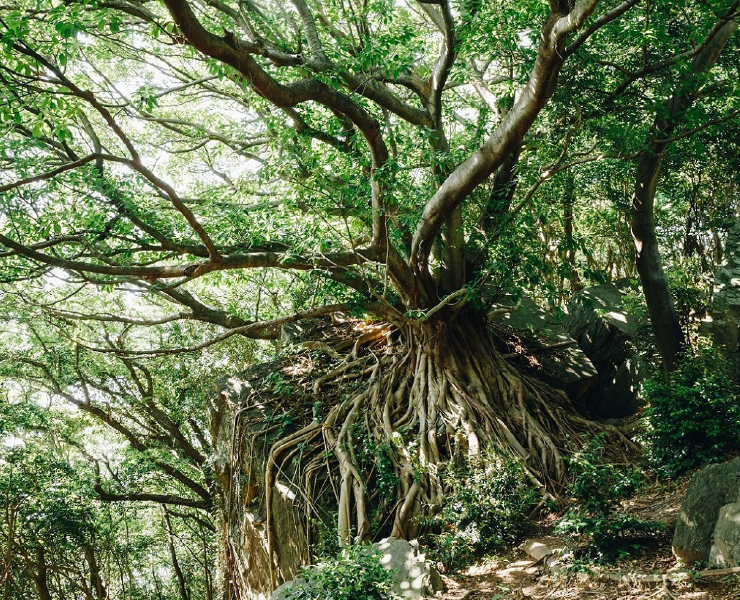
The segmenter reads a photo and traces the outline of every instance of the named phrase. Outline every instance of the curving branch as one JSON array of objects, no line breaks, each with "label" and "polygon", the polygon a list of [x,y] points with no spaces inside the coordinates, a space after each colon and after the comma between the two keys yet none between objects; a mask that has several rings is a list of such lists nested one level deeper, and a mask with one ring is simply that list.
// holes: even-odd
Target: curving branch
[{"label": "curving branch", "polygon": [[98,100],[92,92],[83,90],[66,77],[64,73],[55,65],[24,43],[20,42],[12,45],[15,50],[33,59],[52,72],[61,84],[71,91],[73,95],[85,101],[98,112],[110,128],[123,143],[132,158],[128,163],[155,186],[164,191],[173,205],[183,216],[190,226],[197,234],[208,251],[211,260],[217,260],[219,256],[218,252],[213,242],[203,227],[192,212],[179,197],[174,188],[158,177],[144,165],[133,143],[122,129],[108,109]]},{"label": "curving branch", "polygon": [[567,2],[551,2],[553,8],[542,30],[534,67],[528,82],[520,92],[518,100],[497,128],[481,147],[455,169],[426,204],[413,238],[409,264],[416,274],[423,278],[428,278],[428,259],[434,239],[445,221],[473,190],[480,183],[499,167],[520,142],[554,91],[560,70],[564,61],[565,39],[569,33],[581,27],[586,19],[596,8],[599,0],[579,0],[569,13]]},{"label": "curving branch", "polygon": [[318,308],[301,311],[291,315],[266,321],[255,322],[231,329],[202,343],[193,346],[163,349],[137,350],[128,350],[124,348],[109,348],[82,346],[87,350],[103,354],[113,354],[125,357],[156,357],[195,352],[199,351],[221,342],[235,335],[241,335],[249,337],[251,332],[255,330],[262,331],[270,330],[275,332],[275,337],[279,337],[280,327],[285,324],[338,312],[349,310],[349,306],[345,304],[334,304]]},{"label": "curving branch", "polygon": [[143,493],[137,493],[119,494],[108,492],[99,484],[94,484],[94,490],[100,500],[106,502],[121,502],[125,501],[146,502],[152,502],[165,505],[170,505],[202,509],[205,510],[210,510],[210,503],[203,500],[197,500],[170,495],[163,494]]},{"label": "curving branch", "polygon": [[642,2],[644,0],[626,0],[610,11],[605,13],[599,17],[574,40],[565,50],[565,56],[568,57],[574,53],[599,30],[609,23],[617,19],[631,9]]},{"label": "curving branch", "polygon": [[[40,361],[26,357],[1,355],[0,360],[11,360],[35,368],[43,374],[43,379],[52,393],[61,397],[74,406],[115,430],[122,435],[133,449],[139,452],[145,452],[153,448],[135,432],[118,419],[113,417],[111,412],[93,403],[87,381],[78,368],[77,372],[84,397],[81,398],[65,390],[60,382],[47,365]],[[177,481],[200,497],[206,508],[210,508],[212,501],[211,493],[201,484],[185,473],[167,463],[156,459],[152,461],[155,466],[171,478]]]}]

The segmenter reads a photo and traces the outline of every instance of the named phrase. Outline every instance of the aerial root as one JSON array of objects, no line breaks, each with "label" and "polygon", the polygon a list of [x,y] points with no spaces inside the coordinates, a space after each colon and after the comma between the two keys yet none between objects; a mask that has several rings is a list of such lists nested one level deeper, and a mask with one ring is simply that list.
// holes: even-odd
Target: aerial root
[{"label": "aerial root", "polygon": [[[315,381],[312,388],[317,395],[323,386],[339,382],[350,372],[361,373],[362,389],[337,403],[321,422],[315,421],[274,444],[265,471],[268,546],[272,557],[272,493],[276,472],[299,444],[304,450],[301,486],[307,512],[312,510],[318,471],[324,468],[336,501],[338,542],[343,545],[372,538],[374,524],[387,523],[386,534],[410,539],[418,535],[423,516],[440,508],[446,489],[440,473],[448,464],[463,459],[475,463],[486,450],[518,457],[528,478],[542,490],[543,497],[559,493],[568,476],[563,456],[581,447],[583,434],[602,431],[609,437],[609,446],[626,454],[632,443],[615,429],[580,418],[565,395],[517,371],[496,353],[481,329],[470,328],[463,331],[434,331],[423,340],[406,331],[405,345],[386,353],[369,353],[341,364]],[[378,498],[376,481],[380,466],[364,464],[361,454],[367,445],[372,448],[383,447],[396,483],[393,498]]]}]

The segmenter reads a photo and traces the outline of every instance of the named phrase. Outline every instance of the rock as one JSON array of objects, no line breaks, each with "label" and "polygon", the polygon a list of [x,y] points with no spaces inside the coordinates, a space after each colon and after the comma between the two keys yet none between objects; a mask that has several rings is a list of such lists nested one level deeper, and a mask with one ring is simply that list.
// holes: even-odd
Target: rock
[{"label": "rock", "polygon": [[303,319],[305,320],[287,323],[281,326],[280,336],[281,340],[284,344],[296,344],[310,338],[311,332],[322,322],[318,319]]},{"label": "rock", "polygon": [[[375,544],[367,550],[379,553],[380,562],[386,570],[390,570],[392,579],[392,593],[399,598],[414,600],[420,600],[434,595],[438,591],[443,590],[444,585],[439,574],[425,559],[424,554],[419,553],[418,542],[388,537]],[[317,578],[312,575],[321,571],[323,565],[319,564],[312,567],[308,572],[307,576],[287,582],[277,588],[271,597],[271,600],[289,600],[293,592],[299,587],[311,589],[318,586]]]},{"label": "rock", "polygon": [[709,557],[710,564],[722,567],[737,567],[740,561],[740,503],[730,503],[721,507],[714,531]]},{"label": "rock", "polygon": [[[563,390],[577,406],[582,405],[596,381],[598,373],[594,366],[588,358],[554,315],[538,306],[530,298],[524,298],[517,304],[505,301],[495,307],[490,313],[493,323],[507,327],[520,339],[534,358],[530,363],[519,365],[532,375],[557,389]],[[503,312],[509,307],[513,309],[508,312]]]},{"label": "rock", "polygon": [[568,305],[564,325],[568,332],[575,340],[598,372],[597,381],[583,401],[588,415],[597,418],[614,418],[625,417],[635,413],[641,405],[640,384],[647,375],[647,371],[639,359],[633,343],[636,337],[635,327],[637,319],[624,307],[624,296],[634,289],[630,280],[625,280],[585,289],[577,293]]},{"label": "rock", "polygon": [[692,479],[681,507],[672,544],[674,554],[688,564],[696,562],[709,560],[713,536],[722,507],[729,504],[740,502],[740,458],[725,463],[709,465],[694,475]]},{"label": "rock", "polygon": [[419,599],[434,595],[436,591],[442,590],[444,586],[440,576],[437,572],[425,559],[425,555],[419,552],[418,544],[416,540],[410,542],[405,540],[389,537],[373,545],[374,548],[380,551],[380,561],[387,570],[391,570],[393,585],[393,593],[402,598],[411,599]]},{"label": "rock", "polygon": [[314,573],[318,573],[321,569],[321,565],[317,565],[310,567],[307,577],[303,577],[288,581],[279,586],[270,596],[270,600],[290,600],[294,594],[294,592],[301,588],[311,590],[318,587],[315,577],[311,577]]},{"label": "rock", "polygon": [[714,287],[713,300],[708,311],[708,316],[702,325],[702,333],[713,337],[715,347],[720,348],[725,355],[727,372],[734,380],[740,382],[740,220],[729,232],[725,247],[725,259],[721,267],[716,271]]},{"label": "rock", "polygon": [[[232,587],[239,590],[239,597],[251,600],[264,600],[269,598],[272,588],[265,516],[267,511],[264,484],[265,463],[273,443],[277,439],[278,429],[263,433],[265,418],[279,419],[282,415],[277,406],[260,404],[260,396],[254,394],[255,386],[268,374],[275,371],[269,364],[252,368],[248,375],[219,380],[209,403],[210,429],[214,450],[211,462],[216,481],[216,504],[224,533],[222,537],[224,561],[230,567],[221,576],[229,579]],[[307,529],[307,519],[300,502],[300,495],[291,485],[292,463],[282,466],[285,477],[276,479],[271,501],[272,515],[274,574],[277,582],[294,579],[303,565],[311,562],[310,533]]]}]

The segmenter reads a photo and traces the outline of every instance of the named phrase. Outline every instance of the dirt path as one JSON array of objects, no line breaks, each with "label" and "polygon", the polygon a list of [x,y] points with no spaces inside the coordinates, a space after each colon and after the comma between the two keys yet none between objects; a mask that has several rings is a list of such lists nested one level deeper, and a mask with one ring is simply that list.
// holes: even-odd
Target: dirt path
[{"label": "dirt path", "polygon": [[[687,478],[665,486],[655,485],[647,492],[625,503],[623,508],[642,519],[654,520],[665,524],[664,532],[651,545],[644,548],[637,556],[608,569],[595,567],[591,575],[581,574],[551,574],[541,562],[537,563],[522,550],[516,550],[508,556],[484,560],[453,578],[444,578],[449,588],[439,600],[577,600],[740,600],[740,574],[670,583],[641,584],[598,581],[598,573],[615,572],[622,574],[664,574],[679,567],[671,551],[672,532],[688,482]],[[551,524],[540,522],[540,533],[547,530]]]},{"label": "dirt path", "polygon": [[740,600],[740,579],[737,575],[677,583],[640,585],[597,581],[587,575],[550,575],[522,552],[520,556],[499,563],[491,562],[478,564],[454,579],[446,578],[448,590],[439,600],[521,600],[525,599],[540,600],[574,600],[578,599],[601,600]]}]

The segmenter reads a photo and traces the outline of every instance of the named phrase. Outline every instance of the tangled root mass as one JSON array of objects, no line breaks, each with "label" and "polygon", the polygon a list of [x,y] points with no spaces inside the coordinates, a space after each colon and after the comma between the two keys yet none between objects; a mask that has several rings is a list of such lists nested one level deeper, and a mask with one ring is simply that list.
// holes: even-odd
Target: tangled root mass
[{"label": "tangled root mass", "polygon": [[[484,451],[500,452],[517,458],[530,479],[545,495],[558,493],[568,477],[564,456],[582,445],[581,434],[603,430],[614,453],[627,450],[631,443],[615,430],[586,420],[576,412],[566,395],[517,370],[498,353],[483,320],[463,315],[450,324],[440,320],[399,330],[389,325],[376,326],[359,337],[345,357],[326,347],[340,363],[312,382],[311,390],[317,399],[333,387],[344,391],[326,414],[274,442],[265,467],[266,519],[268,550],[272,547],[271,497],[279,469],[301,452],[299,483],[306,512],[316,511],[317,481],[329,479],[331,486],[321,485],[322,494],[332,490],[339,544],[369,540],[378,533],[409,539],[417,536],[424,516],[439,510],[447,490],[442,471],[449,462],[463,459],[475,463]],[[346,393],[348,380],[355,382],[350,393]]]}]

